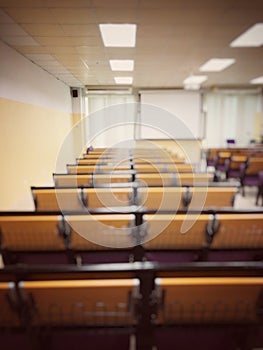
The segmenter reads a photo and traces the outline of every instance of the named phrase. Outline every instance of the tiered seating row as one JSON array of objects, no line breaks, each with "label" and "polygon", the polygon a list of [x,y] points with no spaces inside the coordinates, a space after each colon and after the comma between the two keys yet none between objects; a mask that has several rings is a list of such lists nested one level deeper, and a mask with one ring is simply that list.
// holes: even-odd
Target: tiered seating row
[{"label": "tiered seating row", "polygon": [[[129,337],[133,336],[136,340],[134,349],[139,350],[151,350],[154,346],[160,349],[172,349],[177,340],[178,324],[185,328],[191,338],[195,336],[195,346],[209,349],[210,344],[203,344],[197,336],[201,329],[220,329],[225,336],[223,343],[220,332],[214,339],[215,343],[220,339],[220,346],[229,349],[232,343],[233,349],[240,345],[240,335],[249,349],[262,344],[262,291],[263,285],[262,270],[263,266],[262,262],[245,265],[240,263],[223,265],[191,263],[187,264],[162,265],[155,263],[95,265],[79,267],[15,267],[8,267],[0,271],[0,298],[2,309],[0,320],[0,328],[6,328],[5,335],[13,336],[20,332],[39,349],[55,349],[55,337],[60,333],[60,345],[68,349],[65,339],[70,335],[78,345],[79,350],[87,347],[87,341],[93,348],[107,349],[109,345],[99,346],[94,339],[94,334],[88,333],[89,329],[98,329],[105,340],[109,337],[123,349],[129,349]],[[163,342],[162,338],[173,325],[174,335]],[[77,341],[82,338],[84,333],[86,336],[84,344]],[[196,328],[191,336],[191,326]],[[183,347],[189,350],[193,344],[189,347]]]},{"label": "tiered seating row", "polygon": [[89,215],[82,213],[63,214],[59,213],[2,212],[0,218],[1,243],[0,247],[3,258],[5,264],[22,263],[68,263],[109,262],[123,262],[143,260],[162,261],[187,261],[202,260],[225,261],[262,259],[263,239],[263,228],[262,211],[237,211],[229,210],[176,212],[162,211],[158,212],[141,210],[137,207],[132,207],[129,212],[120,209],[115,212],[112,207],[107,210],[99,209]]},{"label": "tiered seating row", "polygon": [[[214,186],[208,174],[194,174],[192,166],[175,157],[171,161],[163,158],[163,152],[152,152],[148,150],[120,151],[92,150],[74,165],[68,165],[69,174],[54,174],[56,188],[31,188],[36,206],[36,212],[2,212],[0,216],[0,249],[6,266],[0,270],[0,341],[4,348],[11,350],[19,348],[16,343],[12,348],[13,335],[22,340],[18,345],[27,348],[53,350],[60,348],[67,350],[77,347],[82,350],[90,346],[99,350],[112,348],[144,350],[181,348],[177,335],[183,329],[189,332],[182,348],[189,350],[195,345],[203,350],[218,349],[248,349],[263,345],[262,308],[262,267],[262,254],[263,242],[262,211],[236,211],[232,208],[237,187],[230,184]],[[208,328],[220,333],[212,345],[207,340]],[[206,333],[205,342],[198,342],[201,329]],[[128,262],[125,264],[110,264],[113,262]]]},{"label": "tiered seating row", "polygon": [[116,171],[111,173],[93,174],[53,174],[54,181],[55,187],[96,187],[103,184],[112,183],[122,183],[135,182],[143,184],[150,186],[182,186],[198,184],[207,184],[211,182],[213,178],[213,174],[205,173],[143,173],[138,173],[135,171],[130,171],[125,173],[121,173]]},{"label": "tiered seating row", "polygon": [[239,180],[242,188],[243,195],[245,195],[245,186],[258,186],[258,194],[256,200],[256,205],[258,204],[258,200],[261,194],[261,187],[260,172],[263,171],[263,148],[261,147],[256,149],[252,148],[246,149],[240,149],[236,148],[232,149],[212,149],[208,150],[207,155],[207,165],[213,165],[215,169],[215,179],[220,178],[220,174],[224,174],[226,179],[230,179],[234,178]]},{"label": "tiered seating row", "polygon": [[237,192],[237,187],[232,184],[221,186],[217,184],[212,184],[205,187],[201,185],[193,187],[186,186],[174,187],[148,187],[133,185],[118,185],[114,186],[105,186],[93,188],[78,187],[74,188],[35,187],[31,188],[36,211],[85,211],[100,207],[119,207],[137,205],[154,210],[162,210],[195,209],[222,207],[233,207],[235,196]]}]

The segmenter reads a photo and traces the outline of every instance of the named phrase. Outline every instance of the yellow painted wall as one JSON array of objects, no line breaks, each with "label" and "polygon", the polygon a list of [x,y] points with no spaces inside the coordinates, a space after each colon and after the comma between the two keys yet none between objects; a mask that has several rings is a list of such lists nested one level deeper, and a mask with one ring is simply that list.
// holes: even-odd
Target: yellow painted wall
[{"label": "yellow painted wall", "polygon": [[[68,113],[6,99],[0,98],[0,149],[1,169],[0,174],[1,178],[0,185],[0,210],[29,210],[34,209],[31,195],[30,186],[53,185],[52,173],[56,170],[56,159],[62,143],[72,126],[72,115]],[[69,158],[72,158],[72,154],[68,154]],[[69,161],[65,158],[65,164]]]},{"label": "yellow painted wall", "polygon": [[85,115],[80,113],[73,113],[72,116],[72,130],[74,130],[73,134],[74,154],[78,157],[82,157],[84,151],[85,152],[86,150],[85,144],[86,142],[86,137],[85,132],[84,119]]}]

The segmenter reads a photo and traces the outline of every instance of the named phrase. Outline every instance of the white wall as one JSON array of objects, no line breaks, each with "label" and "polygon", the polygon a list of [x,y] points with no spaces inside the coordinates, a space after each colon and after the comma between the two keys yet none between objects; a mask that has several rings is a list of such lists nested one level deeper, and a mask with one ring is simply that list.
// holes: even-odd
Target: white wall
[{"label": "white wall", "polygon": [[39,106],[69,113],[71,113],[71,100],[69,87],[15,51],[0,41],[0,97]]}]

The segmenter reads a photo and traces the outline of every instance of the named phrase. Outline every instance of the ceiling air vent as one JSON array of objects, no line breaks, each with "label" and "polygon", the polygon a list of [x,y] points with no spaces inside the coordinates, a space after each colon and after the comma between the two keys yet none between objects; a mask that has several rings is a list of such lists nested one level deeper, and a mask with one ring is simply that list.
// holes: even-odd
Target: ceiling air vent
[{"label": "ceiling air vent", "polygon": [[88,95],[95,94],[108,94],[106,95],[115,94],[132,94],[132,89],[131,87],[123,86],[85,86],[86,95],[87,93]]}]

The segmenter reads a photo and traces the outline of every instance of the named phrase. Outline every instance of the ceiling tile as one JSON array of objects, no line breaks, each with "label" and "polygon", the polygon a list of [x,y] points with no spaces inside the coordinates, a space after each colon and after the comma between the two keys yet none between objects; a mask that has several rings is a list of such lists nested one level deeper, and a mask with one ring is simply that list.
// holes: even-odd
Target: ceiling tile
[{"label": "ceiling tile", "polygon": [[8,15],[3,11],[5,10],[0,9],[0,23],[5,24],[15,23],[14,22],[14,20]]},{"label": "ceiling tile", "polygon": [[13,8],[7,7],[6,11],[12,18],[20,24],[28,23],[31,24],[44,24],[57,23],[57,19],[55,18],[50,10],[46,8]]},{"label": "ceiling tile", "polygon": [[62,29],[64,34],[68,36],[91,36],[95,36],[100,37],[100,33],[97,25],[95,24],[86,24],[78,25],[76,24],[66,25],[65,24],[61,26]]},{"label": "ceiling tile", "polygon": [[43,7],[43,0],[22,0],[24,1],[16,0],[0,0],[0,6],[3,7],[22,7],[20,8],[27,7]]},{"label": "ceiling tile", "polygon": [[[230,48],[229,43],[253,24],[258,21],[262,22],[263,4],[262,0],[230,0],[226,1],[210,0],[109,0],[0,0],[0,33],[8,44],[29,59],[43,65],[46,70],[50,70],[51,74],[57,77],[63,74],[69,74],[67,84],[75,82],[77,77],[79,82],[91,82],[95,85],[114,84],[113,75],[108,64],[109,59],[135,59],[134,87],[178,87],[189,74],[199,74],[199,66],[211,58],[236,58],[236,64],[225,72],[209,75],[209,80],[202,86],[239,84],[248,85],[251,79],[263,74],[263,48]],[[137,23],[137,44],[135,48],[104,48],[98,28],[99,22],[132,22]]]},{"label": "ceiling tile", "polygon": [[[110,1],[100,0],[92,0],[92,3],[94,7],[103,8],[108,8],[110,2],[110,7],[113,8],[118,8],[123,7],[124,3],[124,1],[122,0],[112,0],[109,2]],[[138,0],[125,0],[125,7],[126,9],[131,8],[137,8],[139,3]]]},{"label": "ceiling tile", "polygon": [[31,60],[36,61],[47,61],[54,60],[54,57],[52,55],[46,54],[26,54],[25,56]]},{"label": "ceiling tile", "polygon": [[41,45],[48,46],[80,46],[85,45],[96,46],[101,42],[101,38],[91,37],[51,37],[53,36],[47,37],[49,36],[45,37],[36,36],[35,38]]},{"label": "ceiling tile", "polygon": [[[47,4],[48,7],[63,8],[72,8],[73,3],[72,0],[45,0]],[[74,0],[74,8],[78,8],[78,7],[82,8],[87,7],[92,7],[92,1],[90,0]]]},{"label": "ceiling tile", "polygon": [[46,47],[45,45],[46,50],[52,54],[77,54],[76,48],[72,46],[51,46],[47,45]]},{"label": "ceiling tile", "polygon": [[0,35],[1,37],[8,36],[27,36],[27,34],[19,25],[15,24],[0,24]]},{"label": "ceiling tile", "polygon": [[96,12],[96,17],[98,21],[98,23],[137,23],[138,21],[138,15],[136,10],[134,9],[127,9],[126,7],[118,8],[114,8],[110,7],[105,9],[101,8],[96,9],[95,14]]},{"label": "ceiling tile", "polygon": [[6,37],[2,37],[3,41],[8,44],[14,46],[39,46],[39,43],[32,38],[33,37],[27,36],[4,36]]},{"label": "ceiling tile", "polygon": [[64,9],[66,8],[58,8],[54,9],[50,9],[50,11],[58,23],[63,24],[81,24],[96,23],[96,19],[94,15],[93,10],[91,9],[81,8],[83,9],[70,8]]},{"label": "ceiling tile", "polygon": [[18,46],[14,45],[12,47],[22,54],[34,54],[38,53],[40,54],[44,53],[48,53],[50,52],[46,48],[39,46]]},{"label": "ceiling tile", "polygon": [[105,50],[104,47],[100,46],[76,46],[76,51],[80,54],[95,54],[100,56],[105,54]]},{"label": "ceiling tile", "polygon": [[28,33],[29,34],[33,36],[64,36],[64,33],[60,25],[56,24],[23,24],[22,26]]}]

